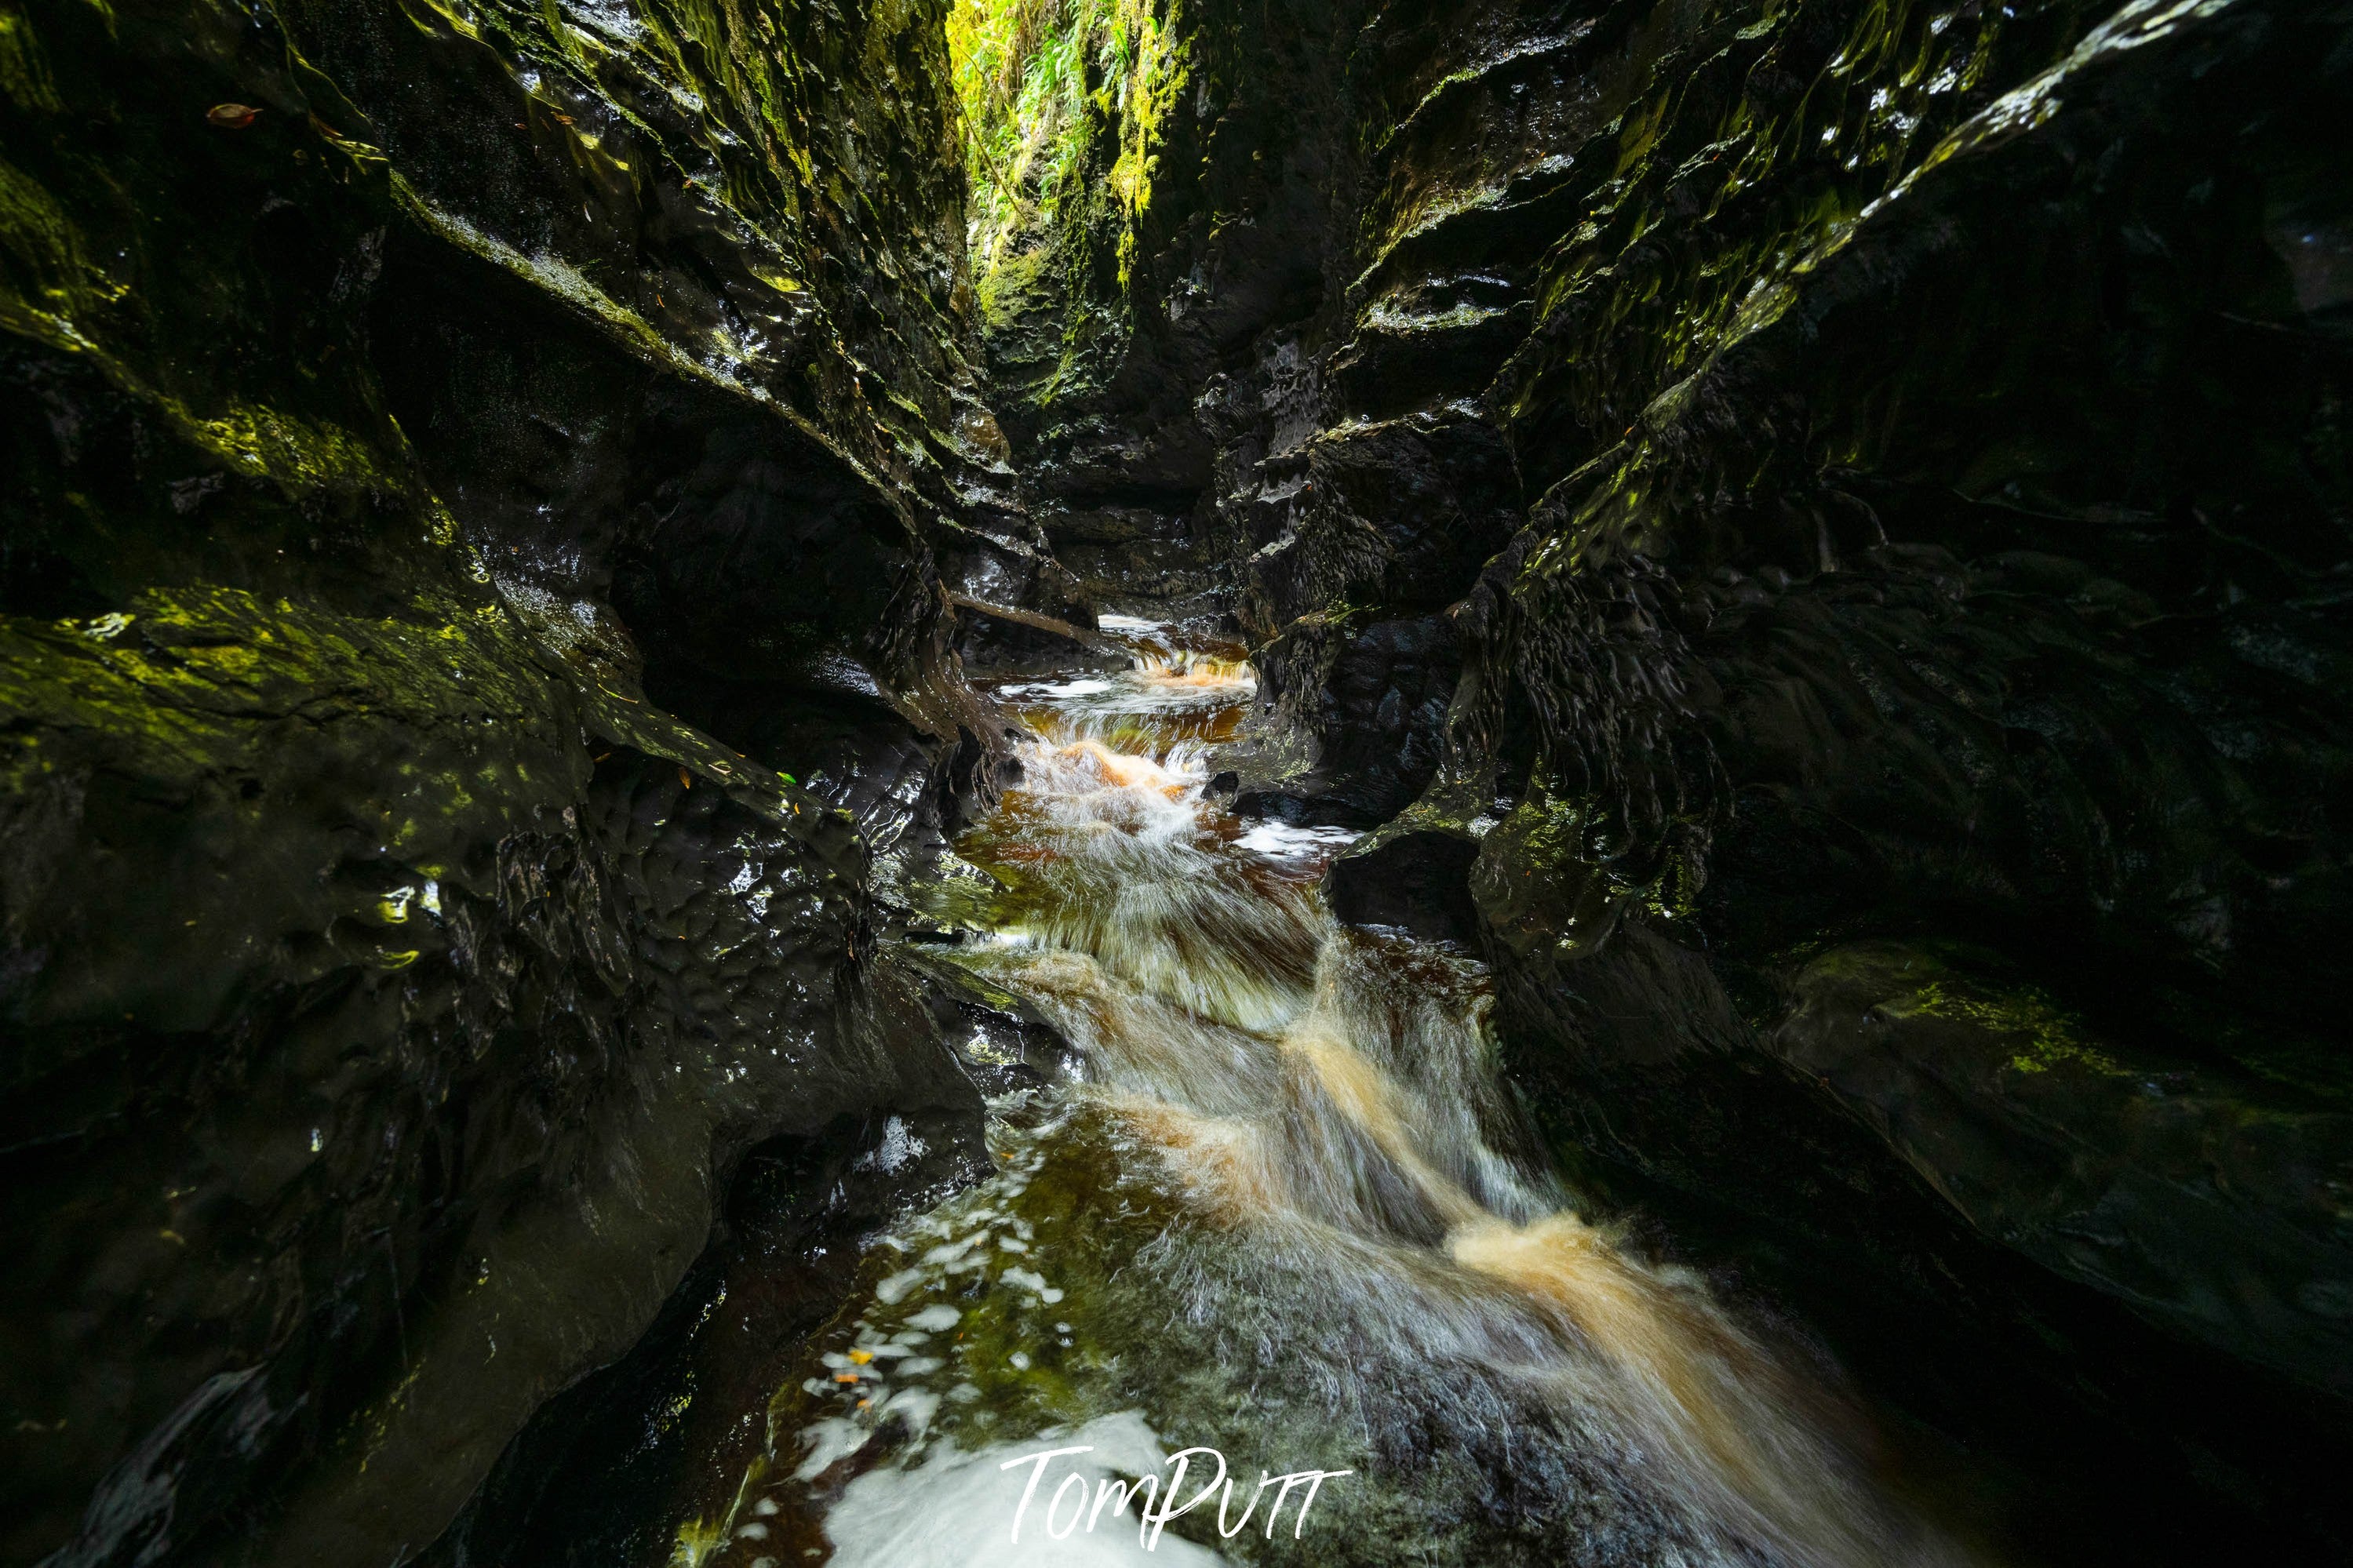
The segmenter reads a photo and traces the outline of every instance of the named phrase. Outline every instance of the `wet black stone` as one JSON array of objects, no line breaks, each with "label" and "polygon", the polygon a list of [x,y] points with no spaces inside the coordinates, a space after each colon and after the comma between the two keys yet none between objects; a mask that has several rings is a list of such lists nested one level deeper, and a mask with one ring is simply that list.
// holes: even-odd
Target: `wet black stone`
[{"label": "wet black stone", "polygon": [[[2285,1452],[2347,1453],[2340,1237],[2309,1205],[2347,1182],[2345,986],[2348,571],[2346,160],[2325,108],[2345,93],[2347,8],[2249,4],[2124,38],[2098,8],[1617,7],[1499,3],[1333,13],[1345,63],[1293,7],[1196,17],[1187,39],[1228,110],[1173,126],[1151,206],[1059,254],[1133,240],[1131,269],[1045,267],[990,329],[1016,452],[1049,486],[1207,468],[1210,530],[1263,686],[1252,729],[1219,758],[1239,813],[1377,829],[1328,888],[1343,919],[1474,935],[1494,965],[1504,1058],[1582,1183],[1748,1258],[1918,1418],[1989,1449],[2041,1421],[2019,1542],[2068,1540],[2075,1560],[2196,1560],[2260,1533],[2291,1555],[2343,1553],[2316,1470]],[[1977,1013],[1894,1026],[1836,1073],[1823,966],[1888,942],[1972,953]],[[1934,1323],[1912,1368],[1852,1302]],[[2227,1149],[2229,1221],[2194,1196],[2193,1150]],[[2172,1345],[2196,1372],[2183,1409],[2137,1396]],[[1051,381],[1024,375],[1045,323],[1080,322]],[[2011,1406],[1968,1388],[1972,1357],[2035,1388]],[[2063,1520],[2168,1520],[2093,1542]],[[2098,1039],[2051,1065],[2030,1044]]]},{"label": "wet black stone", "polygon": [[[1,1556],[63,1563],[404,1561],[466,1510],[442,1561],[624,1556],[696,1429],[633,1450],[628,1423],[698,1377],[765,1377],[716,1348],[712,1303],[763,1279],[728,1330],[790,1343],[821,1318],[847,1237],[970,1173],[981,1095],[1068,1071],[1036,1016],[955,978],[895,896],[1015,773],[965,672],[1071,668],[1101,607],[1219,616],[1250,643],[1263,704],[1209,783],[1240,814],[1376,830],[1328,884],[1338,917],[1477,945],[1493,966],[1503,1059],[1583,1194],[1812,1327],[1905,1421],[1992,1458],[2000,1542],[2076,1563],[2343,1556],[2347,1287],[2353,742],[2346,405],[2353,389],[2346,5],[2257,0],[2172,12],[2127,41],[2086,5],[1198,4],[1168,14],[1192,85],[1156,123],[1145,204],[1110,194],[1129,107],[1098,108],[1065,221],[1014,236],[1026,268],[976,310],[938,8],[648,6],[679,50],[577,47],[554,12],[492,5],[465,26],[365,0],[234,10],[32,0],[0,52],[7,264],[0,269],[0,1075]],[[858,1173],[897,1117],[930,1152],[904,1176]]]},{"label": "wet black stone", "polygon": [[1475,944],[1479,931],[1477,913],[1469,890],[1469,871],[1477,856],[1477,843],[1461,836],[1423,830],[1395,835],[1365,852],[1345,856],[1335,863],[1324,887],[1333,914],[1350,924],[1390,927],[1406,931],[1427,941]]}]

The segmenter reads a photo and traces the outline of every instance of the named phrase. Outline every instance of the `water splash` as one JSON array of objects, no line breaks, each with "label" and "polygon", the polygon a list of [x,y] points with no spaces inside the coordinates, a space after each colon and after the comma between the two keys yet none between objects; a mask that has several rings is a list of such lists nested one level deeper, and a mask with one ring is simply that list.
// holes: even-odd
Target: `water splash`
[{"label": "water splash", "polygon": [[843,1562],[1151,1562],[1135,1541],[1074,1537],[1035,1556],[1004,1554],[1018,1479],[997,1471],[997,1458],[1090,1432],[1119,1435],[1092,1463],[1133,1476],[1176,1445],[1219,1444],[1243,1472],[1313,1464],[1357,1471],[1320,1507],[1313,1541],[1167,1537],[1192,1560],[1366,1563],[1943,1565],[1966,1559],[1875,1487],[1864,1426],[1718,1306],[1695,1277],[1645,1261],[1577,1214],[1539,1151],[1530,1147],[1494,1069],[1486,974],[1467,953],[1334,923],[1314,885],[1345,838],[1236,824],[1202,799],[1208,747],[1231,733],[1255,686],[1232,650],[1187,650],[1163,626],[1104,623],[1138,648],[1134,669],[1113,677],[1007,687],[1030,728],[1021,787],[958,847],[1006,885],[971,964],[1036,1004],[1080,1051],[1085,1082],[997,1106],[995,1180],[877,1238],[864,1296],[825,1339],[821,1362],[771,1405],[766,1457],[743,1479],[706,1560],[757,1564],[772,1531],[745,1508],[802,1521],[806,1552]]}]

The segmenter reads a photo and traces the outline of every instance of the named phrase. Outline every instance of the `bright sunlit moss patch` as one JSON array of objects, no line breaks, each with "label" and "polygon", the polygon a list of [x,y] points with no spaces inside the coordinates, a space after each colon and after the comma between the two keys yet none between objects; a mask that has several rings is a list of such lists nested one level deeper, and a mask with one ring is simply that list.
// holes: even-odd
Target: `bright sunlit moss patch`
[{"label": "bright sunlit moss patch", "polygon": [[1148,207],[1162,122],[1187,82],[1177,25],[1180,0],[956,0],[947,23],[954,75],[963,110],[965,149],[972,192],[969,237],[976,271],[984,280],[1007,256],[1010,238],[1036,222],[1051,230],[1068,204],[1098,189],[1087,174],[1097,136],[1113,139],[1108,180],[1101,183],[1127,220]]},{"label": "bright sunlit moss patch", "polygon": [[1904,1002],[1882,1005],[1881,1010],[1897,1016],[1918,1014],[1959,1019],[2016,1039],[2020,1045],[2008,1062],[2009,1070],[2024,1075],[2041,1074],[2063,1064],[2109,1078],[2130,1076],[2114,1058],[2084,1039],[2081,1021],[2031,986],[1996,992],[1932,981]]}]

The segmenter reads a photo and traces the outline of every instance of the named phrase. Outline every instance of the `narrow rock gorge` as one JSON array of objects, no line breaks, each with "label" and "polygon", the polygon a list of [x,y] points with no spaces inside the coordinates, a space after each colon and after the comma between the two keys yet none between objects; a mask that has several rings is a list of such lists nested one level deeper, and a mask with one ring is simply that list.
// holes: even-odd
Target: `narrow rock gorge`
[{"label": "narrow rock gorge", "polygon": [[[0,1560],[59,1567],[1081,1563],[2120,1564],[2353,1561],[2353,5],[2298,0],[0,0]],[[1064,1530],[1021,1456],[1079,1450],[1082,1504],[1198,1447],[1248,1472],[1334,1477],[1235,1531],[1217,1507]]]}]

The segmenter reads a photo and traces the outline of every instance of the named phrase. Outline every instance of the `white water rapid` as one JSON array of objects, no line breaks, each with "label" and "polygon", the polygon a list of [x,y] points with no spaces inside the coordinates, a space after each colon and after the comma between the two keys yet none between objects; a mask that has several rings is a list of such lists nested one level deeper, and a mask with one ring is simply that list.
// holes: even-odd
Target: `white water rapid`
[{"label": "white water rapid", "polygon": [[[1080,1078],[994,1108],[994,1179],[875,1239],[856,1300],[768,1409],[766,1443],[724,1514],[681,1536],[676,1562],[767,1568],[828,1560],[846,1568],[1171,1563],[1779,1564],[1857,1568],[1961,1563],[1963,1554],[1882,1493],[1862,1424],[1677,1269],[1647,1263],[1587,1220],[1528,1140],[1494,1071],[1483,968],[1466,953],[1334,923],[1314,889],[1347,834],[1240,823],[1202,798],[1207,751],[1236,725],[1254,689],[1246,665],[1181,648],[1160,628],[1114,622],[1139,650],[1132,671],[1005,687],[1031,728],[1023,784],[958,848],[1004,884],[962,961],[1042,1010],[1079,1050]],[[1134,1487],[1145,1479],[1190,1510],[1155,1530]]]}]

